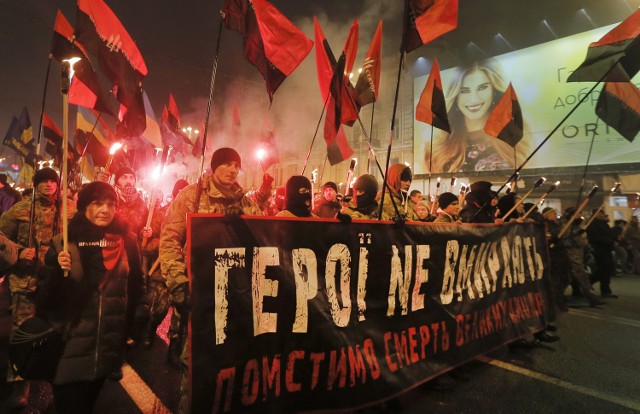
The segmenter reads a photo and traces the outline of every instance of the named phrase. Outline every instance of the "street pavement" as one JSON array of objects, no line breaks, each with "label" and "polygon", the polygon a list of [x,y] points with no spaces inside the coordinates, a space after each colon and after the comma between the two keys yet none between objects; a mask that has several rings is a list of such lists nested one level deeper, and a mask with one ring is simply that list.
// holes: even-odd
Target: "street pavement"
[{"label": "street pavement", "polygon": [[[504,346],[472,361],[455,371],[456,385],[451,391],[436,390],[427,383],[416,387],[400,396],[391,403],[379,404],[359,410],[365,414],[401,412],[406,413],[558,413],[640,413],[640,275],[624,275],[613,279],[612,286],[619,299],[607,299],[607,304],[594,309],[577,299],[569,312],[560,314],[556,323],[561,340],[553,343],[544,343],[534,348],[511,348]],[[178,404],[179,372],[165,363],[167,321],[158,329],[159,335],[151,349],[135,348],[129,351],[128,362],[123,369],[124,377],[120,382],[107,381],[98,401],[95,412],[99,414],[132,413],[174,413]],[[8,298],[6,283],[0,285],[0,375],[5,378],[10,317],[7,312]],[[29,406],[19,413],[54,413],[50,386],[42,381],[32,384],[32,393]],[[5,403],[9,390],[3,379],[0,383],[0,413],[9,412]]]}]

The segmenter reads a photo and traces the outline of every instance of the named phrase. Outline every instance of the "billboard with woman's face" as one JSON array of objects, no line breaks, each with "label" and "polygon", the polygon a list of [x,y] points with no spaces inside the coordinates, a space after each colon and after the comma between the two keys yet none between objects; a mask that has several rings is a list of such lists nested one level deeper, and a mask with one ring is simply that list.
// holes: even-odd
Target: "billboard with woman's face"
[{"label": "billboard with woman's face", "polygon": [[[506,54],[474,62],[469,65],[445,70],[441,73],[451,133],[439,130],[419,121],[414,121],[414,172],[418,174],[472,172],[510,170],[519,165],[558,124],[594,83],[567,83],[566,78],[583,62],[589,44],[599,39],[616,25],[611,25]],[[595,133],[595,140],[589,164],[594,165],[631,163],[640,161],[640,139],[630,143],[596,116],[595,107],[602,86],[598,86],[589,98],[571,115],[528,163],[525,168],[542,168],[580,166],[586,163],[591,140]],[[513,85],[523,112],[524,124],[524,137],[514,148],[484,133],[484,126],[491,111],[508,86],[510,81]],[[414,106],[417,104],[428,77],[424,75],[414,80]],[[633,83],[640,84],[640,76],[636,76]]]}]

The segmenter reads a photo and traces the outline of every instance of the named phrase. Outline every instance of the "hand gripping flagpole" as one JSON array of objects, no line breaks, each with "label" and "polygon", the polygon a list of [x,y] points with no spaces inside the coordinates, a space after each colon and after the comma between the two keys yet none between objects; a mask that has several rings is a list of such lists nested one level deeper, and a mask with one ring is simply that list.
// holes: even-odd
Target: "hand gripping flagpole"
[{"label": "hand gripping flagpole", "polygon": [[202,142],[200,165],[198,180],[194,207],[197,214],[199,208],[199,203],[203,188],[203,182],[204,166],[206,146],[212,103],[218,64],[221,40],[224,18],[224,14],[221,10],[220,15],[220,19],[216,49],[213,61],[209,95]]},{"label": "hand gripping flagpole", "polygon": [[505,222],[511,214],[523,203],[526,198],[530,196],[533,191],[538,188],[546,181],[546,177],[540,177],[533,185],[531,189],[521,197],[507,213],[502,217]]},{"label": "hand gripping flagpole", "polygon": [[566,234],[572,223],[581,213],[595,193],[597,192],[599,186],[594,185],[585,199],[575,212],[567,223],[563,227],[558,235],[558,238],[562,238]]},{"label": "hand gripping flagpole", "polygon": [[[586,222],[585,229],[586,229],[591,225],[595,218],[600,212],[604,208],[604,204],[601,204],[599,208],[594,212],[587,223]],[[616,182],[613,188],[611,188],[610,196],[613,196],[618,190],[621,184],[620,182]]]},{"label": "hand gripping flagpole", "polygon": [[521,219],[526,219],[535,209],[538,206],[542,204],[542,203],[550,193],[554,191],[560,183],[560,181],[557,181],[553,184],[549,187],[549,188],[538,200],[524,215]]},{"label": "hand gripping flagpole", "polygon": [[[61,66],[61,92],[63,99],[63,128],[62,151],[62,162],[60,178],[61,186],[60,195],[61,199],[63,242],[63,252],[68,253],[68,195],[68,156],[69,124],[68,107],[69,109],[69,97],[68,97],[71,80],[73,73],[73,64],[80,58],[74,58],[62,61]],[[64,270],[64,276],[67,277],[70,273]]]}]

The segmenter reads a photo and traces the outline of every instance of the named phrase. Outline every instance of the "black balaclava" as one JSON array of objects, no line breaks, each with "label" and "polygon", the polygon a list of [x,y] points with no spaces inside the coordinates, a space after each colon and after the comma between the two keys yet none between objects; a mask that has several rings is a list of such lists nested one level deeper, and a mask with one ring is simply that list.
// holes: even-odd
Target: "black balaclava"
[{"label": "black balaclava", "polygon": [[285,191],[285,205],[287,210],[299,217],[311,217],[310,207],[311,209],[312,185],[308,178],[304,176],[294,175],[289,178],[286,184]]},{"label": "black balaclava", "polygon": [[[364,174],[357,179],[354,185],[354,194],[356,206],[356,210],[365,213],[369,213],[377,208],[378,204],[375,200],[378,190],[378,184],[376,178],[370,174]],[[357,192],[361,191],[364,193],[358,196]]]}]

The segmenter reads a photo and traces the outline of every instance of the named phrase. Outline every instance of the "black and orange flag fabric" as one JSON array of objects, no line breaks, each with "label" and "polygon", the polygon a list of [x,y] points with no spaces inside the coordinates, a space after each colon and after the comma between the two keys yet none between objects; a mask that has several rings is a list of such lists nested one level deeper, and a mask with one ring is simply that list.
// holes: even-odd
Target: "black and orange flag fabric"
[{"label": "black and orange flag fabric", "polygon": [[510,82],[507,89],[496,106],[494,108],[485,125],[484,130],[488,135],[500,139],[514,148],[523,136],[523,115],[515,92]]},{"label": "black and orange flag fabric", "polygon": [[269,2],[265,0],[227,0],[223,11],[226,28],[242,33],[244,37],[244,54],[247,60],[256,67],[263,77],[266,83],[266,88],[271,102],[275,92],[285,79],[295,70],[308,54],[314,43],[298,28],[292,23]]},{"label": "black and orange flag fabric", "polygon": [[405,22],[403,30],[404,34],[404,52],[410,52],[421,46],[434,40],[442,35],[456,29],[458,22],[458,0],[405,0]]},{"label": "black and orange flag fabric", "polygon": [[434,127],[447,132],[451,132],[451,128],[449,123],[439,67],[437,59],[435,59],[429,76],[416,107],[416,120],[432,125]]},{"label": "black and orange flag fabric", "polygon": [[605,123],[613,128],[631,143],[634,140],[640,130],[640,91],[632,82],[606,82],[600,94],[596,107],[596,113]]},{"label": "black and orange flag fabric", "polygon": [[146,120],[142,90],[142,79],[148,72],[145,62],[135,43],[112,10],[101,0],[78,0],[78,5],[75,29],[75,36],[88,53],[89,59],[94,67],[99,67],[112,84],[117,99],[126,109],[117,128],[118,134],[123,137],[133,137],[142,135],[146,128]]},{"label": "black and orange flag fabric", "polygon": [[568,77],[567,82],[597,82],[603,80],[609,82],[628,82],[633,78],[640,68],[640,42],[637,38],[640,34],[640,8],[597,41],[590,44],[584,62]]},{"label": "black and orange flag fabric", "polygon": [[[317,19],[314,16],[314,29],[316,49],[316,61],[319,86],[323,101],[327,100],[326,107],[326,114],[324,126],[324,136],[327,147],[328,155],[328,160],[332,166],[347,159],[354,153],[353,149],[349,146],[345,133],[340,121],[342,117],[336,115],[337,112],[335,99],[330,92],[332,81],[337,63]],[[343,53],[342,58],[343,69],[346,66],[347,56]],[[341,94],[344,96],[349,97],[345,94]]]},{"label": "black and orange flag fabric", "polygon": [[358,103],[361,107],[374,102],[378,100],[381,66],[382,27],[382,21],[380,20],[369,48],[361,71],[358,77],[355,88]]},{"label": "black and orange flag fabric", "polygon": [[111,91],[105,79],[101,79],[89,60],[86,52],[81,44],[74,40],[73,27],[62,13],[58,11],[54,25],[54,31],[51,52],[53,57],[59,62],[75,57],[81,58],[74,64],[74,77],[69,92],[69,102],[75,105],[82,106],[106,113],[117,118],[120,110],[120,105]]}]

